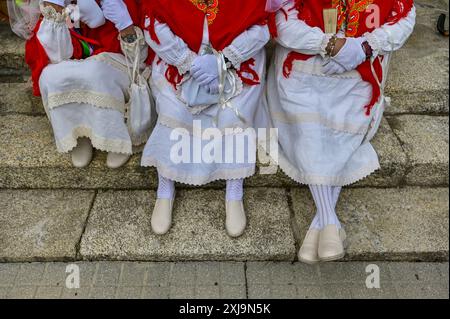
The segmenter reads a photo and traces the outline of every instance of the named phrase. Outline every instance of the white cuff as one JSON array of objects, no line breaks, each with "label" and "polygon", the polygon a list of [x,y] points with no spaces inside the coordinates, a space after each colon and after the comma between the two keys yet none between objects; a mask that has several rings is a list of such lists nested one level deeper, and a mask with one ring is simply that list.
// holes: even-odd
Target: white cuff
[{"label": "white cuff", "polygon": [[373,53],[372,57],[377,57],[379,54],[381,50],[381,45],[379,41],[375,35],[371,33],[368,33],[364,34],[364,36],[367,41],[372,49]]},{"label": "white cuff", "polygon": [[239,70],[244,59],[243,57],[237,49],[232,46],[234,45],[229,45],[229,46],[225,48],[222,52],[224,56],[228,59],[236,70]]},{"label": "white cuff", "polygon": [[320,52],[319,54],[324,58],[327,54],[327,53],[326,49],[329,43],[329,42],[333,35],[331,34],[324,34],[321,45],[320,46]]},{"label": "white cuff", "polygon": [[194,60],[197,56],[195,53],[188,49],[186,51],[187,53],[183,58],[181,63],[177,65],[176,66],[180,75],[182,75],[190,71],[192,64]]},{"label": "white cuff", "polygon": [[45,6],[41,7],[41,12],[45,20],[51,21],[51,22],[59,24],[65,24],[67,15],[65,11],[59,12],[56,11],[56,9],[50,6]]}]

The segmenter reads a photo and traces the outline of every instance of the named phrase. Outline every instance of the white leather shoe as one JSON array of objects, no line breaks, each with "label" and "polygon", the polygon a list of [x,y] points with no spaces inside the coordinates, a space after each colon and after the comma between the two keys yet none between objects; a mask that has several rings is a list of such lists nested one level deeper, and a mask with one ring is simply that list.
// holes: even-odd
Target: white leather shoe
[{"label": "white leather shoe", "polygon": [[247,222],[246,215],[243,204],[243,200],[239,201],[226,201],[226,218],[225,227],[227,232],[230,237],[237,237],[241,236],[244,232],[246,228]]},{"label": "white leather shoe", "polygon": [[307,233],[304,240],[302,245],[299,251],[298,257],[301,262],[308,264],[315,264],[320,261],[318,253],[320,230],[314,229],[310,229]]},{"label": "white leather shoe", "polygon": [[327,225],[320,233],[319,240],[318,255],[320,260],[326,262],[331,261],[335,261],[341,259],[345,256],[345,250],[344,243],[346,240],[346,234],[344,228],[338,229],[337,225]]},{"label": "white leather shoe", "polygon": [[158,235],[163,235],[167,233],[170,229],[172,224],[172,214],[174,199],[157,199],[154,208],[152,215],[151,222],[151,226],[154,233]]},{"label": "white leather shoe", "polygon": [[83,168],[88,166],[92,160],[93,154],[93,147],[89,138],[82,137],[84,138],[78,138],[78,143],[76,147],[71,151],[71,156],[74,167],[79,168]]},{"label": "white leather shoe", "polygon": [[108,168],[115,169],[119,168],[122,166],[129,160],[130,156],[129,154],[125,154],[109,152],[107,156],[106,164]]}]

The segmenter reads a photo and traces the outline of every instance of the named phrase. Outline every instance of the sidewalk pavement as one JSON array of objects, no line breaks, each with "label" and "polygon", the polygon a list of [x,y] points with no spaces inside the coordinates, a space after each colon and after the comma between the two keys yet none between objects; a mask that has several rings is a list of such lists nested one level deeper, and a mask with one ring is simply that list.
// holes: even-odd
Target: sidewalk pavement
[{"label": "sidewalk pavement", "polygon": [[151,263],[129,262],[77,262],[75,263],[8,263],[0,264],[0,298],[42,298],[49,299],[72,298],[130,298],[193,299],[222,298],[239,299],[280,298],[284,299],[351,298],[444,298],[449,299],[449,272],[448,263],[415,263],[393,262],[366,263],[361,262],[330,263],[311,266],[297,263],[273,262],[193,262],[175,263],[171,262]]}]

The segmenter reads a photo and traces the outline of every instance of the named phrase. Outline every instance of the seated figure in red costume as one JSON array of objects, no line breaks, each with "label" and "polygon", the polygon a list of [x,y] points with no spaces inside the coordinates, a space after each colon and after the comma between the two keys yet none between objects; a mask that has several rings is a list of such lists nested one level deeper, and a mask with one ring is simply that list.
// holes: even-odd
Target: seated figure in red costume
[{"label": "seated figure in red costume", "polygon": [[117,168],[123,165],[138,146],[139,142],[130,137],[124,115],[126,101],[130,84],[126,63],[121,47],[141,46],[146,55],[142,31],[133,24],[139,25],[140,18],[135,0],[104,0],[100,1],[90,0],[67,1],[63,0],[41,1],[38,22],[26,45],[26,61],[31,68],[34,91],[35,95],[41,95],[46,112],[51,122],[58,151],[65,153],[71,152],[72,160],[75,167],[85,167],[90,163],[94,148],[108,153],[107,166],[111,168]]},{"label": "seated figure in red costume", "polygon": [[[378,157],[370,142],[378,129],[385,106],[389,100],[382,94],[392,51],[399,50],[412,33],[415,23],[415,8],[412,0],[290,0],[284,2],[276,17],[278,47],[269,71],[267,91],[268,110],[272,126],[278,129],[279,154],[279,165],[284,172],[295,181],[309,186],[317,207],[317,211],[299,253],[299,260],[308,263],[337,260],[344,256],[345,233],[336,213],[336,206],[342,187],[357,182],[380,168]],[[272,0],[275,9],[282,1]]]},{"label": "seated figure in red costume", "polygon": [[255,173],[256,142],[249,132],[254,126],[261,108],[265,77],[266,54],[265,47],[270,38],[269,25],[269,15],[265,10],[266,2],[259,0],[155,0],[144,2],[144,37],[156,55],[152,61],[152,74],[150,82],[158,114],[158,122],[144,150],[142,165],[156,167],[159,175],[157,198],[152,217],[152,227],[155,233],[164,234],[170,229],[175,192],[174,182],[196,185],[202,185],[218,180],[226,180],[226,230],[230,236],[235,237],[242,235],[246,226],[246,217],[243,204],[243,181]]}]

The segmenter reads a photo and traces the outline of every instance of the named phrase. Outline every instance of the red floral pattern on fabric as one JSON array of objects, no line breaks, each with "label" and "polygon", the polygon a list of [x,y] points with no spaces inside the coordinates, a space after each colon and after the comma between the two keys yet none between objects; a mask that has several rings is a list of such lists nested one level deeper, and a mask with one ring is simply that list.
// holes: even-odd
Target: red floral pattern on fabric
[{"label": "red floral pattern on fabric", "polygon": [[208,24],[211,25],[214,21],[216,18],[219,11],[219,0],[190,0],[198,9],[205,13],[208,21]]}]

